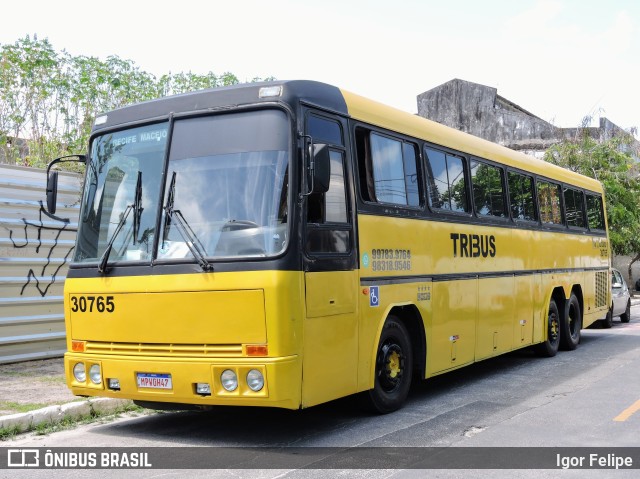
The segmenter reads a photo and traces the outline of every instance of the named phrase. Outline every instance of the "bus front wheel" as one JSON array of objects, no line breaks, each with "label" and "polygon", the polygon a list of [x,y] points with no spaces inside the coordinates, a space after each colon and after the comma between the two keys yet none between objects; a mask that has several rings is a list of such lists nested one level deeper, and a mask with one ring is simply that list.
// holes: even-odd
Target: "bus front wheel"
[{"label": "bus front wheel", "polygon": [[374,388],[363,393],[362,398],[366,409],[375,412],[383,414],[389,413],[401,408],[408,394],[411,384],[413,361],[411,342],[406,328],[402,322],[394,316],[388,316],[382,330],[376,356],[375,377]]},{"label": "bus front wheel", "polygon": [[547,357],[554,357],[558,351],[560,342],[560,317],[558,308],[556,302],[552,299],[549,304],[547,328],[547,337],[546,341],[536,346],[535,352],[540,356]]},{"label": "bus front wheel", "polygon": [[565,310],[561,327],[561,346],[567,350],[575,350],[580,342],[582,323],[582,317],[580,304],[576,296],[572,293],[565,305]]}]

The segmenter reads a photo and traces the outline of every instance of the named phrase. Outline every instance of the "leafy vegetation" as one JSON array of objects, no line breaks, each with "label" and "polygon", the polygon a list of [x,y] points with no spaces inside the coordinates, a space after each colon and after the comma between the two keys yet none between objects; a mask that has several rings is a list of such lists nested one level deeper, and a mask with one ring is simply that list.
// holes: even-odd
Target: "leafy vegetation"
[{"label": "leafy vegetation", "polygon": [[631,265],[640,259],[640,171],[637,164],[634,160],[632,148],[633,136],[623,134],[617,135],[604,141],[600,141],[590,136],[588,128],[582,128],[574,139],[565,140],[549,149],[545,155],[545,160],[571,170],[602,181],[605,191],[607,207],[607,216],[612,253],[616,255],[632,255],[628,273],[631,278]]},{"label": "leafy vegetation", "polygon": [[20,403],[13,401],[0,401],[0,410],[8,410],[17,413],[27,412],[39,409],[49,405],[45,403]]},{"label": "leafy vegetation", "polygon": [[[11,44],[0,45],[0,162],[39,167],[43,167],[54,157],[85,151],[94,118],[99,113],[133,103],[194,90],[237,84],[240,80],[233,74],[228,72],[218,75],[211,72],[201,75],[190,72],[163,75],[159,78],[142,70],[131,61],[110,55],[105,61],[94,57],[73,56],[64,51],[58,53],[47,39],[43,40],[27,36]],[[250,81],[262,81],[259,77]]]},{"label": "leafy vegetation", "polygon": [[17,425],[9,428],[0,428],[0,441],[5,441],[10,440],[20,434],[33,431],[36,435],[44,435],[76,427],[80,425],[93,423],[107,419],[116,418],[120,417],[124,414],[131,414],[138,415],[151,413],[143,408],[130,403],[123,406],[111,412],[104,412],[96,411],[92,409],[90,413],[79,417],[65,416],[59,420],[39,423],[26,430]]}]

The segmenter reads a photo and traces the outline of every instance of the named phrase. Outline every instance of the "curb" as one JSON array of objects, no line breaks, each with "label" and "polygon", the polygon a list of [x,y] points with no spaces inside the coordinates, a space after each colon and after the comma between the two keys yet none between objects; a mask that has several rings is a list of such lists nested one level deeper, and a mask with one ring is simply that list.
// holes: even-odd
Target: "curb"
[{"label": "curb", "polygon": [[66,419],[76,419],[94,414],[106,414],[113,413],[120,409],[133,404],[131,400],[106,398],[92,398],[79,402],[73,402],[60,405],[55,405],[24,413],[19,413],[0,417],[0,429],[15,429],[22,433],[29,431],[41,424],[47,423],[54,424]]}]

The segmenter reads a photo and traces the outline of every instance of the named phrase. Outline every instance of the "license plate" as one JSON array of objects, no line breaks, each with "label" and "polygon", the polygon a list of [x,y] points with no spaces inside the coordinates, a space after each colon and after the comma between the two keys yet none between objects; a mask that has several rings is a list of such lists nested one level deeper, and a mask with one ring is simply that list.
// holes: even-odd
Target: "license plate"
[{"label": "license plate", "polygon": [[138,387],[142,388],[163,389],[172,389],[172,380],[170,374],[144,373],[137,373],[137,383]]}]

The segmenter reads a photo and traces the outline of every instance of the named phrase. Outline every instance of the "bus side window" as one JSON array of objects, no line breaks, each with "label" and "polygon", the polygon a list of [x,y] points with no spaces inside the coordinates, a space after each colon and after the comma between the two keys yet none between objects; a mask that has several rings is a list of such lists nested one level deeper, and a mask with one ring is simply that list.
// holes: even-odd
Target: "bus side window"
[{"label": "bus side window", "polygon": [[432,208],[447,210],[458,212],[468,212],[470,211],[466,187],[464,162],[463,158],[459,157],[437,150],[426,147],[425,151],[427,158],[427,166],[429,190],[429,201]]},{"label": "bus side window", "polygon": [[474,160],[472,160],[470,164],[473,193],[475,210],[477,214],[483,216],[506,217],[504,189],[503,172],[500,168]]},{"label": "bus side window", "polygon": [[534,181],[532,176],[517,173],[509,171],[508,174],[508,179],[510,203],[512,218],[517,220],[532,221],[537,221],[537,217],[535,208],[534,189]]},{"label": "bus side window", "polygon": [[598,196],[587,194],[587,218],[589,229],[594,230],[605,230],[604,222],[602,197]]},{"label": "bus side window", "polygon": [[584,213],[584,209],[583,205],[584,201],[584,196],[583,192],[572,188],[564,188],[564,194],[565,208],[567,224],[569,226],[583,228],[585,227]]},{"label": "bus side window", "polygon": [[358,158],[358,166],[362,196],[365,201],[415,207],[420,206],[420,183],[418,171],[418,158],[416,146],[412,143],[361,128],[356,128],[356,146]]},{"label": "bus side window", "polygon": [[560,185],[543,181],[538,181],[538,201],[541,219],[542,223],[546,224],[563,225],[561,206],[561,200]]}]

